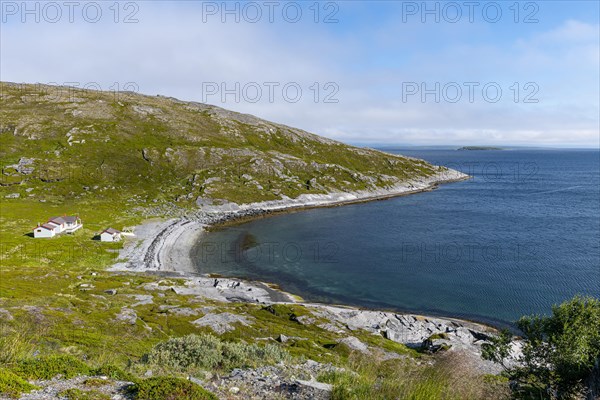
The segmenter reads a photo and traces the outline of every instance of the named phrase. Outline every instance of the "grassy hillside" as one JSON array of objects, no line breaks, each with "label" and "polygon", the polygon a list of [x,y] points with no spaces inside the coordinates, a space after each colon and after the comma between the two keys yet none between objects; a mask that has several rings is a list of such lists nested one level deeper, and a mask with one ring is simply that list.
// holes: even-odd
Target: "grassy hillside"
[{"label": "grassy hillside", "polygon": [[[0,99],[0,321],[0,393],[14,396],[32,388],[25,380],[56,375],[102,375],[136,382],[134,398],[167,398],[164,389],[188,398],[213,398],[187,381],[144,379],[153,370],[154,376],[197,377],[211,382],[234,366],[255,367],[285,358],[289,364],[300,364],[308,358],[345,367],[347,372],[326,374],[319,379],[335,384],[334,398],[389,398],[389,393],[405,393],[407,398],[440,398],[442,391],[450,394],[444,398],[490,398],[478,391],[490,389],[479,377],[459,378],[451,367],[435,367],[437,360],[365,331],[335,333],[317,326],[321,321],[302,305],[268,309],[256,304],[221,303],[168,291],[157,293],[146,288],[149,283],[184,284],[178,280],[162,281],[160,277],[142,274],[105,272],[123,243],[108,244],[90,240],[96,233],[109,226],[119,229],[139,223],[149,215],[161,216],[195,207],[197,198],[244,202],[296,197],[301,194],[376,188],[432,174],[438,169],[424,162],[346,145],[288,127],[214,107],[166,98],[124,93],[117,94],[2,83]],[[249,317],[253,322],[219,336],[233,359],[208,371],[167,369],[146,359],[156,345],[175,337],[212,332],[209,328],[195,326],[192,321],[210,312],[227,312]],[[34,224],[64,213],[80,215],[85,227],[74,234],[40,241],[29,236]],[[395,359],[360,356],[338,341],[350,334],[373,347],[400,357]],[[274,356],[262,359],[252,356],[268,343]],[[73,389],[68,398],[103,398],[101,393],[85,397]],[[313,323],[299,324],[291,315],[316,319]],[[292,338],[284,344],[273,341],[279,334]],[[183,309],[186,313],[171,313],[172,308]]]},{"label": "grassy hillside", "polygon": [[[278,199],[283,195],[294,198],[303,193],[318,193],[364,189],[386,186],[405,179],[433,174],[435,168],[422,161],[386,154],[378,151],[353,147],[292,128],[216,107],[158,96],[154,97],[135,94],[76,90],[68,88],[2,83],[0,103],[0,155],[3,191],[47,201],[113,199],[144,204],[156,199],[189,203],[200,197],[240,202]],[[31,194],[25,190],[35,188]]]}]

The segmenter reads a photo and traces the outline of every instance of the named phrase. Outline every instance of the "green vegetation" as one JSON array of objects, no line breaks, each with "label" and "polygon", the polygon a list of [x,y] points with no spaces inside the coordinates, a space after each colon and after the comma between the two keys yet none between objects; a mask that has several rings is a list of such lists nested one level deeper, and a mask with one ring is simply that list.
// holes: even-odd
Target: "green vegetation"
[{"label": "green vegetation", "polygon": [[394,399],[432,400],[437,399],[457,400],[468,399],[499,399],[508,398],[507,387],[505,383],[491,382],[467,367],[469,363],[449,355],[437,359],[436,364],[429,366],[416,366],[409,360],[396,359],[392,360],[384,360],[380,358],[353,353],[348,360],[349,371],[326,373],[318,379],[334,384],[333,399],[338,400],[356,399],[354,400],[371,399],[375,400]]},{"label": "green vegetation", "polygon": [[124,381],[132,381],[135,379],[132,374],[125,372],[120,368],[113,365],[104,365],[100,367],[93,370],[93,374],[95,375],[108,377],[110,379]]},{"label": "green vegetation", "polygon": [[0,368],[0,393],[12,397],[17,397],[21,394],[36,389],[35,386],[30,384],[22,378],[10,371],[4,368]]},{"label": "green vegetation", "polygon": [[203,389],[203,388],[185,379],[172,377],[158,377],[154,378],[147,378],[136,383],[130,388],[130,392],[135,399],[146,400],[175,400],[179,399],[198,400],[217,400],[217,397]]},{"label": "green vegetation", "polygon": [[272,364],[279,362],[290,362],[293,358],[279,346],[274,344],[267,344],[263,346],[241,342],[227,342],[209,334],[197,335],[193,334],[180,338],[174,338],[158,344],[152,350],[145,358],[147,363],[170,371],[191,372],[197,370],[221,370],[226,371],[236,368],[246,368]]},{"label": "green vegetation", "polygon": [[[102,379],[134,382],[130,393],[140,399],[214,399],[213,395],[184,378],[207,369],[223,373],[233,368],[297,362],[310,359],[343,367],[347,372],[322,377],[335,385],[336,398],[388,398],[396,390],[413,398],[491,398],[485,391],[460,391],[473,377],[452,375],[434,357],[362,330],[351,334],[370,347],[387,353],[363,357],[339,342],[345,335],[318,327],[326,322],[302,305],[222,304],[209,299],[178,294],[171,290],[147,290],[149,283],[163,286],[184,285],[181,280],[144,274],[107,272],[124,243],[101,243],[92,239],[100,230],[136,225],[148,218],[178,215],[195,208],[196,198],[243,203],[334,191],[347,191],[385,187],[408,179],[423,178],[444,170],[423,161],[340,144],[299,130],[211,107],[164,98],[122,93],[118,94],[2,83],[0,90],[0,394],[14,396],[35,388],[27,380],[87,375],[83,388],[66,390],[62,396],[75,399],[102,399]],[[29,235],[36,223],[61,214],[78,214],[85,226],[75,234],[37,241]],[[246,316],[252,322],[215,337],[209,327],[198,327],[192,322],[210,312],[226,312]],[[255,246],[255,238],[244,237],[243,247]],[[191,310],[186,314],[170,313],[176,308]],[[137,300],[140,295],[152,298],[147,304]],[[150,369],[155,377],[142,379]],[[106,294],[107,289],[117,289],[117,294]],[[126,311],[131,319],[118,319]],[[384,361],[390,355],[402,359]],[[497,382],[481,384],[496,388]],[[446,397],[445,385],[452,389]],[[272,340],[286,336],[280,343]]]},{"label": "green vegetation", "polygon": [[73,388],[62,391],[59,395],[62,396],[68,400],[110,400],[111,397],[109,395],[93,390],[85,391]]},{"label": "green vegetation", "polygon": [[[41,86],[1,83],[0,112],[0,158],[2,170],[2,194],[20,194],[19,202],[55,204],[73,203],[77,207],[107,204],[134,207],[152,207],[157,202],[172,201],[183,207],[191,206],[198,196],[224,201],[247,202],[278,199],[283,195],[294,198],[302,194],[356,190],[387,186],[402,180],[432,175],[438,169],[423,161],[349,146],[296,129],[208,106],[165,98],[122,93],[117,96],[113,93]],[[18,166],[20,160],[30,164]]]},{"label": "green vegetation", "polygon": [[569,399],[580,398],[584,389],[583,384],[590,375],[596,362],[600,359],[600,300],[589,297],[576,297],[552,308],[552,316],[534,316],[521,318],[517,325],[524,334],[523,355],[519,359],[517,364],[511,364],[510,343],[511,335],[506,331],[484,346],[482,357],[500,363],[504,368],[507,377],[519,383],[518,394],[524,397]]},{"label": "green vegetation", "polygon": [[14,368],[14,372],[27,379],[35,380],[36,379],[50,379],[56,376],[60,375],[64,378],[68,379],[78,375],[85,375],[91,372],[88,366],[78,359],[72,356],[63,355],[61,356],[51,356],[39,358],[27,359],[18,362]]}]

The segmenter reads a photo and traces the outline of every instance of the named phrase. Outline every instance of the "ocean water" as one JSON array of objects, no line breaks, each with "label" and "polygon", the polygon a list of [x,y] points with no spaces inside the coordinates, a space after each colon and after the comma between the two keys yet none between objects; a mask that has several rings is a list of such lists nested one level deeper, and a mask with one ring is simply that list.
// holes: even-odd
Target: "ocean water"
[{"label": "ocean water", "polygon": [[503,150],[499,151],[401,150],[393,151],[457,169],[474,176],[468,181],[443,185],[434,191],[380,201],[329,208],[307,210],[265,218],[211,232],[203,237],[193,252],[199,272],[255,279],[276,283],[285,290],[302,295],[307,300],[466,318],[506,326],[525,314],[547,314],[553,304],[560,303],[576,294],[600,296],[600,152],[596,150]]}]

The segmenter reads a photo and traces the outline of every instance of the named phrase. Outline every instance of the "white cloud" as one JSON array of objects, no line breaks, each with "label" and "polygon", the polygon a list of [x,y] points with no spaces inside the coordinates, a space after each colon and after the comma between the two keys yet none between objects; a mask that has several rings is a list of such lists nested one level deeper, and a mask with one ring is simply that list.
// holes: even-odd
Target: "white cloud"
[{"label": "white cloud", "polygon": [[[167,95],[189,100],[202,101],[202,83],[207,82],[226,82],[230,88],[235,83],[298,82],[303,90],[302,100],[294,104],[285,101],[278,88],[274,103],[268,103],[265,86],[262,100],[256,104],[232,101],[232,97],[223,105],[215,95],[207,100],[211,103],[347,141],[393,143],[438,144],[457,143],[598,146],[598,50],[598,26],[572,20],[546,31],[528,35],[512,43],[495,42],[486,44],[444,43],[441,29],[435,49],[426,47],[401,53],[406,40],[399,45],[379,30],[373,31],[373,41],[350,32],[338,33],[335,27],[316,24],[223,24],[217,21],[202,23],[198,9],[182,1],[176,5],[141,3],[138,24],[87,23],[63,24],[2,24],[0,68],[2,80],[33,82],[97,82],[106,90],[114,83],[137,82],[142,93]],[[503,100],[494,105],[479,98],[475,103],[420,102],[417,97],[402,103],[402,82],[420,80],[431,82],[497,81],[504,90]],[[540,87],[538,104],[513,103],[509,87],[515,82],[535,81]],[[321,101],[326,93],[323,86],[327,81],[339,84],[338,104],[315,103],[310,88],[314,82],[320,83]],[[379,59],[369,59],[374,48]],[[428,41],[436,36],[429,32]]]}]

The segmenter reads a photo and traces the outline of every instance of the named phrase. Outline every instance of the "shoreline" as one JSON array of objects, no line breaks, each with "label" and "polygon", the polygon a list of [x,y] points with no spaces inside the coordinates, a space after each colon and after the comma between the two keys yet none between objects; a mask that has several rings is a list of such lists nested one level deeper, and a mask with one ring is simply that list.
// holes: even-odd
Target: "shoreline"
[{"label": "shoreline", "polygon": [[[287,302],[299,304],[310,304],[355,309],[418,315],[407,311],[394,311],[388,308],[372,308],[346,304],[306,302],[301,295],[285,291],[276,282],[265,282],[236,277],[222,277],[217,274],[207,273],[198,273],[191,253],[202,235],[213,229],[225,226],[242,224],[256,219],[319,208],[326,208],[377,201],[435,190],[440,184],[458,182],[471,179],[469,175],[453,170],[447,169],[441,173],[416,181],[405,182],[389,189],[381,189],[374,191],[304,195],[296,199],[288,199],[238,205],[233,202],[218,206],[208,206],[187,217],[164,219],[157,218],[146,221],[136,227],[136,239],[127,242],[119,252],[119,260],[108,270],[114,272],[141,272],[160,275],[168,275],[177,274],[180,278],[189,279],[201,278],[234,281],[242,281],[249,285],[269,292],[267,302]],[[497,328],[487,322],[445,315],[441,313],[430,317],[452,320],[481,325],[493,329]]]},{"label": "shoreline", "polygon": [[198,212],[188,217],[165,219],[154,218],[136,226],[136,239],[127,243],[119,253],[119,261],[108,270],[112,272],[138,272],[189,279],[204,279],[226,281],[230,284],[241,281],[250,288],[255,288],[266,293],[261,300],[267,303],[289,303],[329,307],[336,307],[354,310],[402,314],[434,319],[441,319],[469,324],[495,330],[508,325],[500,321],[487,321],[473,317],[459,317],[433,311],[431,315],[388,307],[373,307],[339,303],[327,303],[307,301],[299,294],[287,292],[274,282],[266,282],[237,277],[222,276],[218,274],[197,272],[191,253],[202,235],[213,229],[226,226],[242,224],[256,219],[319,208],[326,208],[377,201],[435,190],[440,184],[458,182],[472,178],[467,175],[451,169],[443,173],[450,175],[439,179],[430,179],[421,187],[402,186],[400,190],[393,189],[370,192],[342,193],[346,198],[340,199],[338,193],[312,196],[331,197],[324,200],[313,199],[307,202],[292,202],[278,201],[237,205],[233,210],[230,203],[220,206],[212,206],[206,213]]},{"label": "shoreline", "polygon": [[155,218],[136,226],[136,240],[125,244],[124,248],[119,251],[120,262],[115,263],[109,270],[116,271],[148,272],[153,271],[167,271],[189,273],[195,273],[195,267],[190,256],[194,245],[202,234],[216,227],[239,224],[260,218],[318,208],[326,208],[377,201],[431,191],[437,188],[440,184],[458,182],[472,179],[469,175],[454,170],[448,169],[441,173],[415,181],[404,182],[391,188],[371,191],[302,195],[295,199],[286,199],[245,204],[227,203],[220,205],[206,205],[184,217],[167,219]]},{"label": "shoreline", "polygon": [[[416,187],[403,186],[399,189],[366,193],[349,193],[313,196],[310,202],[282,201],[237,205],[213,206],[210,212],[200,211],[187,217],[148,221],[136,227],[136,240],[127,242],[120,253],[121,262],[116,263],[108,271],[119,272],[139,272],[163,278],[147,286],[146,290],[171,290],[180,295],[194,296],[220,302],[261,304],[267,306],[273,304],[292,304],[310,309],[314,316],[329,321],[319,327],[339,333],[361,329],[413,348],[438,348],[447,346],[468,356],[475,364],[491,373],[500,372],[492,362],[481,360],[481,345],[489,339],[490,335],[498,332],[499,324],[493,325],[485,321],[445,315],[424,315],[420,313],[404,312],[375,307],[371,308],[348,304],[322,303],[304,300],[301,296],[285,291],[275,283],[271,283],[232,277],[222,277],[216,274],[202,274],[197,272],[191,254],[200,237],[213,227],[241,223],[254,219],[319,207],[331,207],[385,199],[433,190],[440,184],[468,180],[469,176],[450,169],[452,179],[430,179]],[[169,282],[168,278],[183,279],[184,285],[178,286]],[[212,314],[212,318],[219,320],[222,314]],[[517,344],[513,351],[520,351]]]},{"label": "shoreline", "polygon": [[[414,184],[373,192],[337,193],[325,195],[314,195],[309,201],[301,202],[276,201],[232,206],[232,202],[221,206],[211,206],[208,212],[198,212],[188,217],[166,219],[151,219],[136,227],[136,240],[128,242],[120,252],[119,259],[125,259],[115,264],[108,270],[114,272],[140,272],[159,275],[175,276],[185,279],[196,279],[200,278],[233,282],[243,282],[248,286],[264,291],[261,301],[269,303],[289,303],[338,307],[356,310],[394,313],[454,321],[477,325],[494,330],[511,326],[501,321],[492,321],[483,319],[455,316],[433,311],[428,315],[392,307],[364,306],[341,303],[325,303],[305,300],[300,294],[287,292],[274,282],[266,282],[237,277],[222,276],[218,274],[197,272],[191,253],[202,235],[220,227],[242,224],[256,219],[319,208],[326,208],[377,201],[435,190],[440,184],[458,182],[471,179],[468,175],[452,170],[443,172],[441,180],[434,176],[420,182],[422,186],[416,188]],[[318,200],[318,196],[327,198]]]}]

